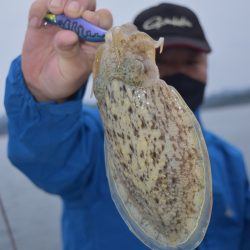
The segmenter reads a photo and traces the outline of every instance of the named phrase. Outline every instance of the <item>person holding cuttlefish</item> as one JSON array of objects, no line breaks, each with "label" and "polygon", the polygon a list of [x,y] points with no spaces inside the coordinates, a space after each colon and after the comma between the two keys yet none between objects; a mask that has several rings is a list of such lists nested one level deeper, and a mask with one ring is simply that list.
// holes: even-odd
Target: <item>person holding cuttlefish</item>
[{"label": "person holding cuttlefish", "polygon": [[[12,163],[36,185],[47,192],[61,196],[63,206],[62,227],[63,249],[68,250],[82,250],[122,249],[143,250],[149,249],[132,234],[120,216],[111,198],[105,171],[103,127],[99,112],[95,107],[82,106],[82,99],[88,78],[92,71],[97,45],[89,42],[80,41],[75,33],[52,26],[43,27],[43,18],[47,13],[64,14],[73,18],[82,17],[102,28],[109,29],[112,24],[112,14],[107,10],[96,10],[96,2],[92,0],[51,0],[36,0],[31,7],[29,15],[29,22],[21,56],[13,61],[6,83],[5,105],[9,121],[9,157]],[[213,206],[211,219],[206,236],[197,249],[249,249],[250,211],[250,199],[249,188],[242,156],[238,150],[205,129],[199,119],[199,107],[202,103],[207,77],[207,57],[211,50],[196,15],[191,11],[181,6],[169,4],[163,4],[149,9],[137,16],[134,22],[137,27],[154,38],[165,37],[165,42],[162,54],[157,54],[156,61],[161,78],[177,89],[200,122],[211,162],[213,185]]]}]

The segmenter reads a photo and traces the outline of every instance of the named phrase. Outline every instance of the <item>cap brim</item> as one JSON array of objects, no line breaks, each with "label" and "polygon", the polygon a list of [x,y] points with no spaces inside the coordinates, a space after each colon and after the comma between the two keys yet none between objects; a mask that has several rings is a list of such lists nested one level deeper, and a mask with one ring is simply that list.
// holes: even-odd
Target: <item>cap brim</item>
[{"label": "cap brim", "polygon": [[189,38],[175,37],[165,37],[164,40],[164,46],[168,48],[171,47],[185,47],[190,48],[208,53],[212,52],[211,51],[211,49],[207,42],[201,42],[201,41]]}]

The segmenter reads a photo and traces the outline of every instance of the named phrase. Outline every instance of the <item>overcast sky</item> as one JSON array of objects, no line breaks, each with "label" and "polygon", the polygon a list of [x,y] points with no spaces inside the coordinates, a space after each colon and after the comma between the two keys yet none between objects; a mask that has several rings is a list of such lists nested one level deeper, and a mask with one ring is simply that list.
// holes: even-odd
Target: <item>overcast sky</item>
[{"label": "overcast sky", "polygon": [[[173,0],[172,3],[179,3],[191,8],[197,13],[204,28],[207,37],[212,47],[213,51],[209,58],[209,78],[208,82],[207,95],[228,90],[250,88],[250,79],[249,75],[250,69],[250,20],[249,18],[250,0],[239,0],[235,1],[229,0],[212,0],[208,1],[194,0]],[[4,113],[3,104],[3,96],[5,80],[11,60],[21,52],[22,44],[26,27],[26,23],[29,7],[32,1],[30,0],[24,1],[7,1],[0,1],[1,14],[0,19],[1,23],[0,50],[0,115]],[[105,0],[97,1],[98,8],[107,8],[112,11],[114,18],[114,25],[120,25],[132,20],[138,12],[150,6],[160,3],[162,1],[148,0]]]}]

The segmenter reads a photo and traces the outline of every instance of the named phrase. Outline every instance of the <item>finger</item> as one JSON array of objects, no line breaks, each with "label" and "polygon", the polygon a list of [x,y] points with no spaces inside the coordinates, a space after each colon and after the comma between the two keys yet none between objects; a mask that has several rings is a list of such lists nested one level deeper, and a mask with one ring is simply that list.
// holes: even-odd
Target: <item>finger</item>
[{"label": "finger", "polygon": [[56,14],[60,14],[63,13],[65,5],[67,1],[68,0],[50,0],[48,3],[48,10],[52,13]]},{"label": "finger", "polygon": [[86,1],[82,3],[78,2],[80,1],[72,0],[68,0],[66,4],[64,10],[65,15],[70,17],[75,18],[80,17],[83,11],[87,9],[88,5],[87,7],[87,3]]},{"label": "finger", "polygon": [[45,15],[46,15],[48,11],[47,0],[38,0],[32,3],[29,13],[29,19],[28,23],[29,27],[34,28],[39,28],[41,27],[43,23],[43,19]]},{"label": "finger", "polygon": [[96,1],[94,0],[67,0],[66,4],[65,5],[64,12],[66,15],[75,18],[73,17],[77,17],[81,16],[82,12],[87,10],[94,11],[96,7]]},{"label": "finger", "polygon": [[[91,11],[95,11],[96,7],[96,0],[88,0],[87,3],[87,8],[86,9]],[[84,2],[86,0],[80,0],[80,2]]]},{"label": "finger", "polygon": [[94,11],[96,8],[96,0],[89,0],[88,3],[88,10]]},{"label": "finger", "polygon": [[113,18],[111,12],[107,9],[100,9],[96,11],[97,16],[98,14],[99,22],[99,26],[105,29],[110,29],[112,26],[113,22]]},{"label": "finger", "polygon": [[99,17],[96,12],[90,11],[91,10],[87,10],[82,13],[82,17],[88,21],[98,26],[99,26]]},{"label": "finger", "polygon": [[112,15],[110,11],[106,9],[100,9],[95,12],[91,11],[88,10],[83,12],[82,17],[89,21],[90,22],[105,29],[108,29],[112,27],[113,19]]},{"label": "finger", "polygon": [[62,30],[64,31],[59,31],[56,35],[54,39],[54,45],[56,50],[59,55],[65,58],[73,58],[73,57],[78,55],[80,50],[79,41],[77,36],[74,32],[70,31]]},{"label": "finger", "polygon": [[[87,11],[83,12],[82,17],[94,24],[105,29],[110,29],[108,28],[112,27],[113,20],[112,15],[110,11],[106,9],[100,9],[95,12],[91,11]],[[86,42],[85,41],[86,45],[90,46],[94,48],[96,48],[100,45],[98,43]]]},{"label": "finger", "polygon": [[82,44],[79,43],[77,35],[73,32],[69,31],[59,31],[56,35],[54,39],[54,43],[57,54],[57,62],[61,73],[65,80],[74,78],[79,84],[82,84],[83,80],[87,78],[91,71],[94,57],[95,48],[89,46],[87,49],[87,53],[81,49]]}]

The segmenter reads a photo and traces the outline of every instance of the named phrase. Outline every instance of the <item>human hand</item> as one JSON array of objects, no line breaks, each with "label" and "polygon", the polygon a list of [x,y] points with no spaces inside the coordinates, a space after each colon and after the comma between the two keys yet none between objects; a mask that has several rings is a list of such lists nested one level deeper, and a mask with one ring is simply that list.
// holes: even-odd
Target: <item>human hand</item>
[{"label": "human hand", "polygon": [[43,26],[43,18],[49,12],[56,14],[64,13],[65,15],[73,18],[82,17],[95,24],[105,29],[109,29],[112,25],[112,15],[108,10],[104,9],[96,10],[96,0],[36,0],[31,6],[29,14],[29,22],[23,47],[22,54],[22,69],[26,83],[29,89],[38,101],[43,101],[52,100],[60,102],[65,100],[78,90],[84,84],[92,70],[92,66],[98,44],[95,44],[84,41],[80,41],[75,33],[71,31],[61,29],[53,25]]}]

